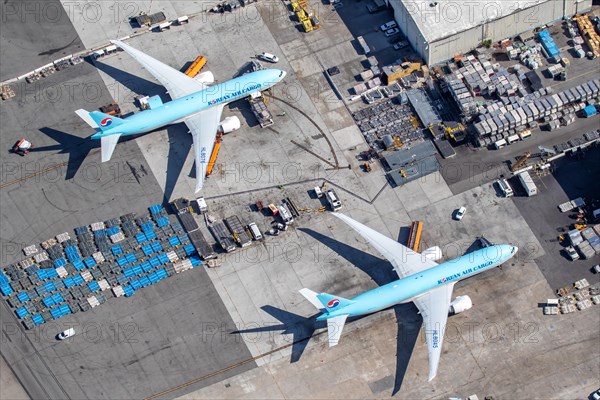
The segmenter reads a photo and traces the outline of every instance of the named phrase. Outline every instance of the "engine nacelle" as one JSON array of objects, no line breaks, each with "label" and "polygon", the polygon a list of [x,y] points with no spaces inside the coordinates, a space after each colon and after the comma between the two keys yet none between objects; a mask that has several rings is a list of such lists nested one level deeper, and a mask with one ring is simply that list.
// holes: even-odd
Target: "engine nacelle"
[{"label": "engine nacelle", "polygon": [[230,116],[226,118],[220,123],[219,127],[219,131],[224,134],[226,134],[236,130],[240,128],[241,124],[240,119],[236,116]]},{"label": "engine nacelle", "polygon": [[463,296],[458,296],[450,303],[449,310],[449,315],[454,315],[459,314],[463,312],[472,308],[472,302],[469,296],[465,295]]},{"label": "engine nacelle", "polygon": [[202,83],[209,84],[214,83],[215,79],[213,73],[209,71],[206,71],[196,75],[195,80]]},{"label": "engine nacelle", "polygon": [[429,248],[422,252],[421,254],[426,258],[433,261],[437,261],[443,257],[442,251],[439,246],[436,246]]}]

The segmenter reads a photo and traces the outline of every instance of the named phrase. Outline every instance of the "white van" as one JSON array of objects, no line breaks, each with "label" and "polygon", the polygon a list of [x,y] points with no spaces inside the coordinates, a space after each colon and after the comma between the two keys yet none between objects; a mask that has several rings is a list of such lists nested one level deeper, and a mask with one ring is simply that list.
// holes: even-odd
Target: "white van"
[{"label": "white van", "polygon": [[208,209],[206,202],[203,196],[196,199],[196,200],[198,207],[198,209],[201,214],[206,212]]},{"label": "white van", "polygon": [[249,224],[248,227],[249,228],[251,233],[255,240],[260,240],[262,239],[262,235],[256,223],[253,222]]},{"label": "white van", "polygon": [[506,179],[501,179],[497,181],[497,183],[500,189],[504,196],[505,197],[510,197],[514,195],[514,193],[511,187],[508,183]]},{"label": "white van", "polygon": [[279,61],[278,57],[270,53],[263,52],[263,53],[258,56],[261,59],[265,61],[273,63],[277,63]]},{"label": "white van", "polygon": [[323,192],[322,192],[320,187],[319,186],[315,186],[317,187],[314,187],[314,191],[316,196],[318,197],[316,198],[321,198],[323,196]]}]

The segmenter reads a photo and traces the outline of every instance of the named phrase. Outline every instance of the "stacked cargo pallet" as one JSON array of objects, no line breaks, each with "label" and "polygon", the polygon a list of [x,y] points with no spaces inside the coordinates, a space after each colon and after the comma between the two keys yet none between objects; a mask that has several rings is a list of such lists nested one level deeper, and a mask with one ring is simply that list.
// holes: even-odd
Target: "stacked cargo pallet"
[{"label": "stacked cargo pallet", "polygon": [[587,14],[583,14],[581,15],[577,15],[573,18],[577,23],[580,30],[581,35],[583,39],[592,53],[594,58],[600,57],[600,37],[595,30]]},{"label": "stacked cargo pallet", "polygon": [[541,120],[548,121],[556,121],[562,117],[577,112],[582,108],[583,102],[596,102],[600,96],[600,79],[594,79],[554,95],[546,89],[540,90],[521,98],[517,97],[506,98],[486,105],[480,112],[474,126],[480,145],[485,146],[512,135],[529,127]]},{"label": "stacked cargo pallet", "polygon": [[[36,245],[27,246],[24,250],[26,259],[0,270],[0,292],[27,329],[78,311],[86,311],[102,304],[112,297],[131,296],[140,288],[153,284],[178,272],[201,265],[201,260],[190,240],[178,222],[171,222],[162,207],[158,205],[150,208],[151,215],[138,218],[131,214],[110,220],[76,228],[74,240],[65,232],[41,243],[43,251],[39,252]],[[108,243],[108,236],[121,234],[124,238],[117,244]],[[173,262],[180,263],[179,271],[174,271]],[[103,237],[107,240],[96,240]]]}]

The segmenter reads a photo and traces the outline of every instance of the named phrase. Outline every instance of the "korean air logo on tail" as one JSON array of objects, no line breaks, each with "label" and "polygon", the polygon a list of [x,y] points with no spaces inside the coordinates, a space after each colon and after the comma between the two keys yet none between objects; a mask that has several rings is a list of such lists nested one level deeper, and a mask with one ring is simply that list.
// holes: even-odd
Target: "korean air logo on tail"
[{"label": "korean air logo on tail", "polygon": [[100,126],[103,127],[107,127],[111,125],[112,123],[112,118],[107,117],[102,120],[101,119]]},{"label": "korean air logo on tail", "polygon": [[328,302],[327,305],[328,308],[334,308],[338,306],[340,302],[337,298],[335,299],[333,299]]}]

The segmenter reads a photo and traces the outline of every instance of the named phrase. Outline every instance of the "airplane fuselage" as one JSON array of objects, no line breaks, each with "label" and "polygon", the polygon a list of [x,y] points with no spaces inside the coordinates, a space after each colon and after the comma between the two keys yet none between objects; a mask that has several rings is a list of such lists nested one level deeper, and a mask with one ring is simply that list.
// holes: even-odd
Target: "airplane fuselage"
[{"label": "airplane fuselage", "polygon": [[267,69],[250,73],[168,102],[157,108],[142,111],[126,118],[125,122],[110,129],[106,129],[91,136],[94,140],[106,136],[119,133],[123,136],[148,132],[176,122],[181,121],[190,116],[212,107],[229,103],[248,96],[254,93],[268,89],[280,81],[286,74],[276,69]]},{"label": "airplane fuselage", "polygon": [[510,245],[496,245],[481,249],[423,271],[392,282],[361,294],[351,299],[353,303],[341,308],[320,315],[316,320],[324,320],[341,315],[357,316],[372,313],[413,299],[439,286],[454,283],[500,265],[513,256],[516,252],[516,248]]}]

